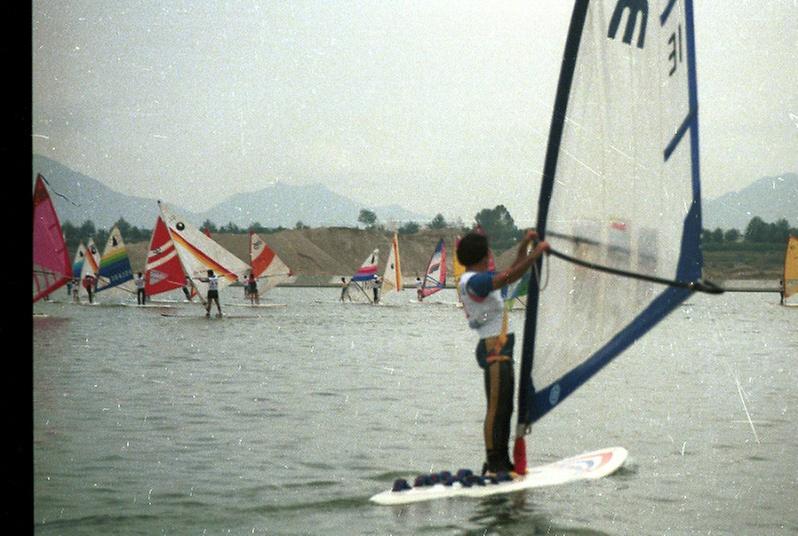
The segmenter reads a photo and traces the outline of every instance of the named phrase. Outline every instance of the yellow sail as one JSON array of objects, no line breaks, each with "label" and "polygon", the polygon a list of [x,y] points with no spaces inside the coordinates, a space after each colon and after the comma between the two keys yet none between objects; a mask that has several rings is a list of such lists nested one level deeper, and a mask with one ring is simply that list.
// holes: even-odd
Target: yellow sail
[{"label": "yellow sail", "polygon": [[383,277],[383,293],[394,291],[398,292],[403,290],[403,285],[401,272],[399,251],[398,244],[398,238],[396,233],[394,233],[392,240],[388,259]]},{"label": "yellow sail", "polygon": [[785,253],[783,280],[783,285],[784,291],[783,295],[785,299],[791,296],[798,294],[798,237],[794,236],[789,236]]}]

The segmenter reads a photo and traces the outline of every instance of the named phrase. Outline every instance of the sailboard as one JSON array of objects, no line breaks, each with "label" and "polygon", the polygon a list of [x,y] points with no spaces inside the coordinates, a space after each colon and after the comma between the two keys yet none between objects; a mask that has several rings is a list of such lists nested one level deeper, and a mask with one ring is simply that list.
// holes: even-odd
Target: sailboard
[{"label": "sailboard", "polygon": [[382,279],[382,295],[392,292],[399,292],[403,291],[403,284],[401,270],[398,240],[398,234],[394,232],[391,242],[388,257]]},{"label": "sailboard", "polygon": [[446,279],[446,250],[444,240],[440,239],[427,265],[421,289],[421,293],[423,297],[429,296],[439,291],[445,287]]},{"label": "sailboard", "polygon": [[[525,437],[532,424],[547,415],[696,291],[719,292],[717,287],[701,280],[703,260],[699,244],[701,216],[698,115],[693,8],[692,0],[575,0],[562,61],[539,193],[536,230],[551,246],[545,291],[530,283],[528,290],[519,379],[516,442],[514,452],[516,473],[527,474]],[[542,272],[542,259],[537,259],[537,270]]]},{"label": "sailboard", "polygon": [[366,302],[370,303],[374,302],[372,296],[366,289],[370,290],[378,270],[379,248],[375,248],[366,258],[351,278],[349,284],[349,295],[352,300],[358,302],[364,302],[364,297]]},{"label": "sailboard", "polygon": [[537,231],[551,246],[551,265],[544,293],[535,284],[529,287],[520,373],[516,443],[516,466],[525,464],[524,438],[532,423],[546,415],[683,302],[693,291],[710,287],[701,283],[703,258],[699,246],[701,219],[697,91],[692,0],[665,0],[650,2],[576,0],[569,28],[553,112],[538,203]]},{"label": "sailboard", "polygon": [[160,214],[156,220],[155,226],[150,240],[145,268],[145,294],[148,299],[152,296],[182,288],[186,281],[186,276],[170,234]]},{"label": "sailboard", "polygon": [[32,299],[33,303],[48,296],[71,280],[71,267],[61,225],[48,191],[43,176],[38,173],[35,184],[33,195],[33,294]]},{"label": "sailboard", "polygon": [[421,475],[415,479],[413,485],[402,479],[397,480],[391,490],[387,490],[370,497],[370,501],[382,505],[399,505],[455,497],[464,497],[479,498],[499,494],[516,492],[527,489],[559,485],[584,480],[592,480],[608,476],[620,468],[628,456],[627,450],[622,447],[611,447],[581,454],[551,463],[527,469],[527,473],[516,478],[483,478],[468,470],[460,470],[453,474],[448,471],[432,474]]},{"label": "sailboard", "polygon": [[135,292],[134,288],[129,284],[125,284],[133,280],[133,274],[127,250],[118,226],[114,226],[108,238],[99,263],[97,292],[117,287],[131,293]]},{"label": "sailboard", "polygon": [[207,295],[208,283],[206,279],[208,270],[212,270],[218,277],[218,291],[237,281],[243,281],[250,267],[207,235],[178,215],[173,212],[163,203],[159,202],[162,220],[166,226],[183,269],[190,278],[193,285],[202,299]]},{"label": "sailboard", "polygon": [[258,281],[258,294],[262,295],[278,285],[290,280],[292,273],[290,269],[276,253],[274,250],[269,247],[263,239],[254,232],[250,232],[249,237],[249,248],[251,269],[254,276]]},{"label": "sailboard", "polygon": [[789,235],[787,242],[787,246],[785,250],[785,256],[782,283],[783,287],[782,301],[784,305],[798,305],[798,302],[790,301],[791,297],[798,295],[798,236]]}]

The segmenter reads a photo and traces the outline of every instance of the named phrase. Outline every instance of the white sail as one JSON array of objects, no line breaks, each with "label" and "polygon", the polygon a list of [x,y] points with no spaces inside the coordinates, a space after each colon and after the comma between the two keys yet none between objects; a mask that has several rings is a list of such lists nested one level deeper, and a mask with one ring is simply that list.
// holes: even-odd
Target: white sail
[{"label": "white sail", "polygon": [[[527,425],[546,414],[657,323],[687,297],[701,277],[702,258],[699,246],[701,223],[698,147],[698,116],[691,0],[633,1],[577,0],[574,6],[553,115],[539,200],[537,229],[552,246],[552,258],[545,292],[530,284],[519,389],[519,425]],[[556,251],[581,262],[607,267],[616,273],[601,272],[593,267],[553,258]],[[654,278],[683,283],[668,286],[651,282]],[[651,278],[620,277],[619,271]]]},{"label": "white sail", "polygon": [[207,271],[211,269],[218,278],[218,285],[219,291],[237,281],[243,282],[246,275],[250,270],[249,266],[197,228],[167,208],[163,203],[159,202],[161,216],[168,229],[179,258],[186,274],[190,277],[200,296],[204,299],[207,295],[208,283],[201,280],[207,278]]}]

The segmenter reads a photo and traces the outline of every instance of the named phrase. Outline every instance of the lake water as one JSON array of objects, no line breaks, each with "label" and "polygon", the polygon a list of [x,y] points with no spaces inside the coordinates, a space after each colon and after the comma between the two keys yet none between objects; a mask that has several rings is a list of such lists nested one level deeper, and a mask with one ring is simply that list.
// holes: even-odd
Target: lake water
[{"label": "lake water", "polygon": [[[484,397],[481,373],[472,354],[476,342],[450,289],[416,305],[412,289],[386,300],[394,306],[340,304],[337,288],[277,288],[263,300],[287,306],[255,309],[228,306],[243,301],[240,288],[221,292],[224,312],[238,317],[208,320],[198,305],[175,303],[169,309],[36,303],[33,324],[33,392],[34,518],[36,534],[209,534],[798,534],[798,308],[779,307],[777,294],[730,293],[719,296],[695,295],[534,427],[527,441],[530,466],[609,446],[626,446],[630,457],[620,471],[608,478],[479,499],[451,499],[398,507],[376,506],[367,498],[391,486],[394,479],[433,470],[482,467]],[[516,332],[522,333],[523,310],[511,313]],[[55,299],[66,300],[66,291],[57,291]],[[194,317],[161,317],[162,312]]]}]

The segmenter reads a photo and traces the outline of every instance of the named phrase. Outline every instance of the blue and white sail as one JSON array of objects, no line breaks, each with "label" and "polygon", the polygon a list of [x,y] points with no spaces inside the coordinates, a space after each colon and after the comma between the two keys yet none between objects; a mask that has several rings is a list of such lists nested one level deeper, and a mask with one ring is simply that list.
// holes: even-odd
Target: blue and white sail
[{"label": "blue and white sail", "polygon": [[[554,108],[539,200],[537,229],[554,249],[577,259],[620,270],[668,280],[699,281],[703,259],[698,245],[701,225],[696,74],[692,2],[688,0],[577,0],[574,4]],[[519,391],[519,430],[540,419],[677,307],[693,290],[622,277],[550,257],[547,286],[543,291],[531,284],[528,297]]]}]

